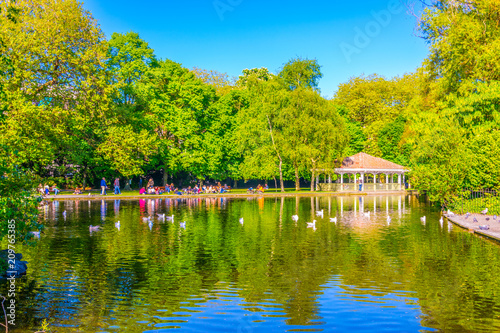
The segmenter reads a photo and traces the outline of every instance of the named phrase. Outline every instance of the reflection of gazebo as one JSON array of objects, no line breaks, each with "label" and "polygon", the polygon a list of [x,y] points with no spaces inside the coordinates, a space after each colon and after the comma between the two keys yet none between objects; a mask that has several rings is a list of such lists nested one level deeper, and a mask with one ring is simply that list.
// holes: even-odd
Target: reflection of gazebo
[{"label": "reflection of gazebo", "polygon": [[[320,184],[317,182],[318,189],[325,191],[350,191],[359,190],[359,181],[362,182],[362,191],[385,191],[389,190],[396,191],[404,189],[405,178],[405,172],[411,171],[404,167],[395,163],[379,158],[361,152],[350,157],[346,157],[339,168],[334,169],[333,173],[340,175],[336,183],[332,183],[330,176],[328,183]],[[373,183],[365,183],[365,175],[373,175]],[[386,175],[384,180],[382,176],[377,183],[377,175]],[[319,172],[328,173],[328,170],[316,170]],[[394,180],[394,175],[397,175],[397,184]],[[345,175],[349,175],[348,176],[345,183]]]}]

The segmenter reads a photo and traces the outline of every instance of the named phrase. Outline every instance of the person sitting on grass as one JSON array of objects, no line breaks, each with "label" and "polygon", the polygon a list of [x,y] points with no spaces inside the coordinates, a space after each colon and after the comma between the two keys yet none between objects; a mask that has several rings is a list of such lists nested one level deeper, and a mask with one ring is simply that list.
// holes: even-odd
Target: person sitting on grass
[{"label": "person sitting on grass", "polygon": [[139,192],[140,195],[145,195],[146,192],[145,187],[142,187]]},{"label": "person sitting on grass", "polygon": [[74,193],[72,194],[78,195],[82,194],[82,191],[77,187],[76,186]]},{"label": "person sitting on grass", "polygon": [[259,193],[263,193],[264,191],[264,187],[263,189],[262,185],[259,184],[257,187],[257,192]]},{"label": "person sitting on grass", "polygon": [[52,186],[52,190],[54,191],[54,195],[57,195],[60,191],[57,187],[57,185],[53,185],[55,186]]},{"label": "person sitting on grass", "polygon": [[252,194],[256,191],[252,188],[254,187],[250,187],[247,191],[247,193],[252,193]]},{"label": "person sitting on grass", "polygon": [[178,195],[183,195],[182,191],[181,191],[177,188],[175,188],[174,193]]}]

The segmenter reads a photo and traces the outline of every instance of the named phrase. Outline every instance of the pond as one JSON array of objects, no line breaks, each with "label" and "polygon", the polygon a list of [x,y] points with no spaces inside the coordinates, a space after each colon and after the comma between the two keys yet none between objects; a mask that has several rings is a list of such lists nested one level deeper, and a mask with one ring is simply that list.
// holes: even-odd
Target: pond
[{"label": "pond", "polygon": [[[55,201],[41,211],[46,229],[34,246],[17,247],[29,264],[28,275],[16,281],[16,332],[34,332],[46,318],[53,332],[166,332],[175,329],[185,332],[331,332],[420,332],[431,331],[470,332],[500,332],[500,245],[439,220],[441,214],[421,197],[398,196],[252,198],[244,199],[210,198],[88,201]],[[2,281],[0,293],[6,296],[8,285]],[[90,232],[89,225],[99,225],[101,230]],[[173,222],[156,214],[174,215]],[[317,222],[314,228],[307,226],[314,218]],[[318,210],[323,210],[323,216],[316,216]],[[298,214],[297,223],[291,218]]]}]

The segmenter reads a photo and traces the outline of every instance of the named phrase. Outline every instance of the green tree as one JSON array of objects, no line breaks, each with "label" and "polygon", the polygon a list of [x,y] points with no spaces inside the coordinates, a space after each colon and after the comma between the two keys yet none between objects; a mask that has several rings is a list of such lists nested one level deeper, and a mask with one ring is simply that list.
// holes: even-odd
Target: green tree
[{"label": "green tree", "polygon": [[289,60],[283,67],[278,75],[283,81],[286,87],[291,90],[294,90],[300,87],[308,89],[318,90],[319,81],[323,75],[320,69],[321,67],[316,60],[303,59],[299,57]]}]

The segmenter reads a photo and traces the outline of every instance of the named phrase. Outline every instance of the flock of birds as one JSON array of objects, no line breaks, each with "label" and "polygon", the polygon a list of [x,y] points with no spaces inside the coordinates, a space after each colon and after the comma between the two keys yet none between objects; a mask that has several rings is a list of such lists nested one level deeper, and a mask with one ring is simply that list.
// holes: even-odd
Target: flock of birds
[{"label": "flock of birds", "polygon": [[[160,221],[169,221],[174,225],[174,215],[168,216],[163,213],[158,213],[156,218]],[[142,217],[143,222],[148,224],[150,231],[153,227],[153,220],[150,215],[146,217]],[[97,225],[90,225],[89,230],[90,234],[101,230],[101,226]],[[316,221],[314,218],[312,222],[306,222],[308,228],[316,229]],[[316,217],[324,218],[324,209],[316,211]],[[41,232],[39,231],[31,231],[30,233],[36,238],[40,238]],[[488,230],[490,229],[489,225],[479,225],[479,230]],[[362,212],[362,216],[370,219],[370,211]],[[329,221],[336,224],[338,223],[337,217],[330,217]],[[115,223],[115,227],[120,232],[121,225],[120,220]],[[292,220],[297,223],[300,217],[297,215],[292,215]],[[186,221],[184,221],[179,223],[180,228],[186,229]],[[447,210],[446,216],[450,217],[455,215],[451,210]],[[422,216],[420,219],[423,224],[426,225],[426,216]],[[66,220],[67,214],[66,210],[61,213],[65,221]],[[472,223],[479,223],[477,217],[473,216]],[[480,213],[485,216],[488,212],[488,207]],[[244,218],[242,216],[239,220],[240,225],[244,225]],[[471,215],[468,211],[464,217],[467,221]],[[388,215],[386,219],[387,223],[391,224],[391,217]],[[494,215],[492,220],[500,222],[496,214]],[[444,220],[442,215],[439,221],[442,227]],[[490,217],[486,217],[485,220],[490,222]]]}]

